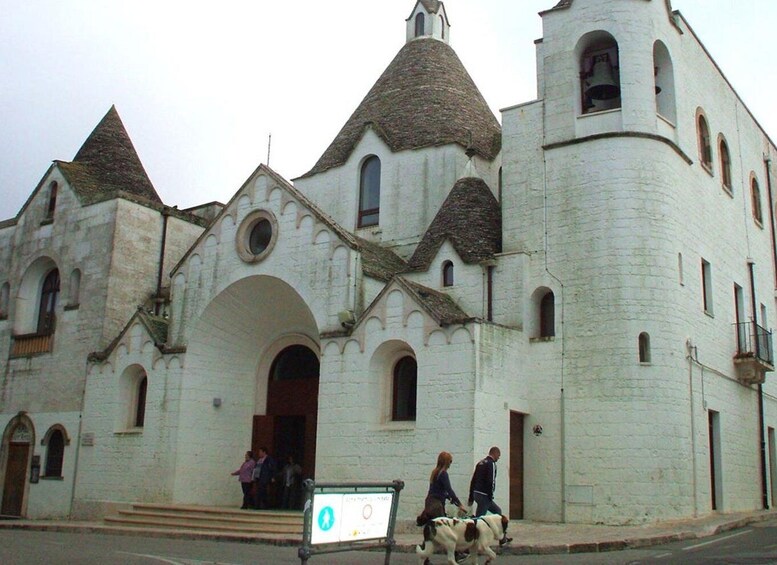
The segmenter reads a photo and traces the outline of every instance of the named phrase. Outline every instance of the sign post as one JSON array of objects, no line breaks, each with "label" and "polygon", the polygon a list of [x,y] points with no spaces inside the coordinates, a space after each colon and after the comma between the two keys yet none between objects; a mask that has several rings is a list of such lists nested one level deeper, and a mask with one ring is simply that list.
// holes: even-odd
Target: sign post
[{"label": "sign post", "polygon": [[310,556],[318,554],[385,548],[385,565],[389,565],[391,552],[395,544],[394,533],[400,491],[404,488],[404,482],[399,480],[388,483],[316,483],[312,480],[306,480],[303,485],[305,492],[304,521],[302,544],[298,551],[302,565],[307,565]]}]

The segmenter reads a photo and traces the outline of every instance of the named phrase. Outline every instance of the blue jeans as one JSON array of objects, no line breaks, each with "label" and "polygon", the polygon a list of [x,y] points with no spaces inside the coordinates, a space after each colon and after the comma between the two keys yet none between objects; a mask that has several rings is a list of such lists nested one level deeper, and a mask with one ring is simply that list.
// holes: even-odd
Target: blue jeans
[{"label": "blue jeans", "polygon": [[477,504],[477,510],[475,513],[476,517],[482,516],[489,512],[495,514],[502,514],[502,510],[494,501],[494,500],[485,495],[474,493],[474,500]]}]

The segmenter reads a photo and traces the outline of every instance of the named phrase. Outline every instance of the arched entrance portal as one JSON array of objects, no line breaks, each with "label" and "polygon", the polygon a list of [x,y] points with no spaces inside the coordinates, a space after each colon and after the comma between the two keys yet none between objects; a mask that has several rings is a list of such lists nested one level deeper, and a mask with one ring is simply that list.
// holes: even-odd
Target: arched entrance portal
[{"label": "arched entrance portal", "polygon": [[289,448],[299,454],[307,476],[312,476],[315,464],[315,439],[318,386],[317,369],[319,342],[319,332],[315,317],[303,297],[288,283],[272,276],[256,275],[242,278],[222,290],[211,300],[193,325],[188,341],[185,368],[181,383],[179,424],[176,441],[176,469],[173,488],[173,502],[184,504],[226,505],[239,503],[240,494],[230,473],[246,451],[265,445],[279,462]]},{"label": "arched entrance portal", "polygon": [[297,343],[284,347],[273,359],[267,378],[267,404],[266,415],[255,415],[252,444],[255,451],[262,446],[266,446],[282,465],[290,455],[302,466],[302,478],[314,478],[319,374],[319,358],[310,347]]},{"label": "arched entrance portal", "polygon": [[5,450],[5,470],[3,484],[2,506],[0,508],[0,514],[8,516],[21,516],[23,512],[29,464],[34,443],[32,424],[26,417],[16,416],[7,427],[3,439]]}]

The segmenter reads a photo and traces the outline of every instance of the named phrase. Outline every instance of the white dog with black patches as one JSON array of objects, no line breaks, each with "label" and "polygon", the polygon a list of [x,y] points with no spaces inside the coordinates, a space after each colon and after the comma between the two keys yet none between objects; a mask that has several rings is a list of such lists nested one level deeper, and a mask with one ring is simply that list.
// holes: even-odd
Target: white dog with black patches
[{"label": "white dog with black patches", "polygon": [[508,520],[505,516],[497,514],[489,514],[485,516],[474,518],[454,518],[442,517],[431,520],[424,527],[424,542],[416,548],[416,552],[419,557],[419,564],[427,565],[431,564],[430,557],[438,547],[447,554],[448,565],[457,565],[455,558],[455,552],[470,551],[470,563],[478,565],[480,553],[487,555],[486,565],[496,558],[496,553],[491,549],[491,545],[506,539]]}]

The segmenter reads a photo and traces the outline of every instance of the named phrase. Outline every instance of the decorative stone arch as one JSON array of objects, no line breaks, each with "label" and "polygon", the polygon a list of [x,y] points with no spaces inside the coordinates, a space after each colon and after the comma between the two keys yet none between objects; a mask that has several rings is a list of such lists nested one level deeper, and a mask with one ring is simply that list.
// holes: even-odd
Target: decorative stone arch
[{"label": "decorative stone arch", "polygon": [[16,516],[23,516],[26,512],[29,483],[28,479],[35,443],[35,428],[33,422],[23,411],[9,421],[3,433],[0,449],[0,466],[2,490],[2,503],[0,507],[0,514]]}]

